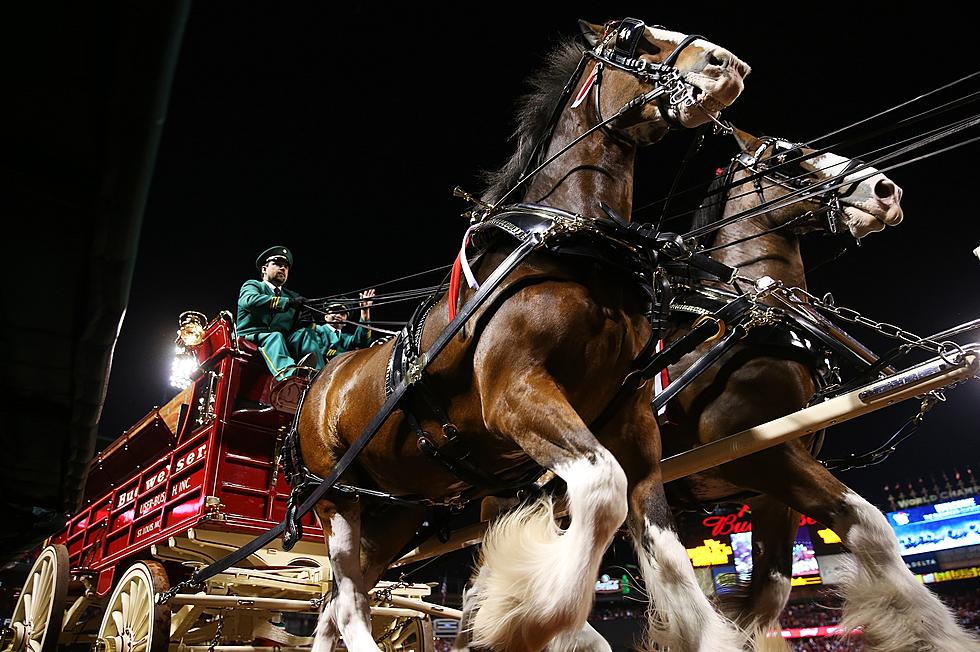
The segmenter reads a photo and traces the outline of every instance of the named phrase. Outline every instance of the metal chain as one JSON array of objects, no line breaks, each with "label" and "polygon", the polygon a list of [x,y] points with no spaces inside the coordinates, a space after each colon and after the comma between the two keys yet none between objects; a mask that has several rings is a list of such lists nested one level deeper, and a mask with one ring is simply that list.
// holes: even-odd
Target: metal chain
[{"label": "metal chain", "polygon": [[224,616],[223,610],[218,616],[218,622],[215,635],[210,644],[208,648],[208,652],[214,652],[215,648],[221,640],[223,628]]},{"label": "metal chain", "polygon": [[904,342],[909,346],[915,346],[932,352],[940,357],[949,364],[957,364],[965,354],[961,346],[949,340],[937,341],[917,335],[896,325],[885,322],[878,322],[864,316],[856,310],[834,304],[832,298],[826,301],[799,287],[791,287],[786,290],[791,293],[805,296],[814,307],[835,315],[847,321],[861,325],[876,331],[886,337]]},{"label": "metal chain", "polygon": [[381,603],[390,603],[394,591],[403,588],[407,588],[411,586],[411,583],[404,581],[405,574],[402,574],[398,581],[387,587],[374,591],[375,598]]},{"label": "metal chain", "polygon": [[382,643],[394,636],[396,632],[400,632],[401,628],[399,626],[399,620],[395,618],[389,626],[390,627],[378,637],[374,639],[376,644],[380,647]]},{"label": "metal chain", "polygon": [[887,440],[875,449],[859,454],[852,453],[846,458],[823,460],[819,461],[824,467],[834,471],[846,471],[858,468],[863,468],[882,463],[895,452],[899,445],[912,436],[917,430],[930,410],[938,403],[946,401],[946,395],[940,390],[933,390],[922,397],[918,413],[909,419]]},{"label": "metal chain", "polygon": [[155,601],[157,605],[166,605],[179,592],[183,590],[202,586],[199,583],[195,582],[191,579],[188,579],[177,584],[165,591],[157,594]]}]

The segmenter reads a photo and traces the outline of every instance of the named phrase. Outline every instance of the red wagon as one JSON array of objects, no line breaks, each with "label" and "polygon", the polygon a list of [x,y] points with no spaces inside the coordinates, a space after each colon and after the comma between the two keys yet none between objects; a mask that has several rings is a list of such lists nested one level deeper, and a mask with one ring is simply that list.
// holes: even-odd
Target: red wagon
[{"label": "red wagon", "polygon": [[[279,467],[283,438],[292,418],[290,396],[270,398],[272,379],[253,344],[237,337],[231,313],[224,312],[209,324],[191,321],[182,326],[181,337],[186,344],[185,358],[193,369],[189,385],[165,406],[153,410],[97,456],[91,464],[82,508],[41,552],[21,592],[2,651],[7,652],[53,652],[58,645],[91,644],[108,652],[149,652],[220,649],[245,652],[310,646],[312,639],[283,626],[283,612],[316,613],[332,582],[321,528],[313,513],[304,518],[304,537],[288,552],[270,545],[206,582],[196,594],[178,594],[166,605],[155,604],[154,596],[276,525],[284,516],[289,489]],[[384,649],[429,651],[433,644],[429,615],[453,612],[418,600],[431,592],[427,584],[381,583],[372,610],[376,637]]]}]

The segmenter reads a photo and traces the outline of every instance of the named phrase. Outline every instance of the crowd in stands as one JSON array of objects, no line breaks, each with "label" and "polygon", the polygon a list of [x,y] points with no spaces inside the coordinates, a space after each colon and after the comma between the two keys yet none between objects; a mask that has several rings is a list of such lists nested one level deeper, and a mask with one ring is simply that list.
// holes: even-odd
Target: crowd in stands
[{"label": "crowd in stands", "polygon": [[795,652],[862,652],[866,649],[859,637],[853,637],[845,639],[830,637],[822,638],[797,639],[788,641],[791,649]]},{"label": "crowd in stands", "polygon": [[[794,603],[787,606],[779,620],[784,628],[804,628],[837,625],[840,619],[841,600],[826,594],[818,600]],[[980,593],[975,586],[965,586],[961,588],[945,587],[940,596],[953,612],[958,622],[967,629],[980,634]],[[793,652],[863,652],[866,648],[859,634],[848,638],[828,637],[817,637],[787,640]],[[639,620],[644,617],[645,605],[639,604],[596,605],[590,617],[592,621],[627,620]],[[436,639],[435,652],[451,652],[452,639]]]},{"label": "crowd in stands", "polygon": [[453,639],[449,638],[435,638],[434,652],[451,652],[453,645]]},{"label": "crowd in stands", "polygon": [[590,615],[589,620],[594,621],[602,621],[626,619],[630,620],[644,618],[645,610],[645,605],[629,606],[622,605],[602,606],[597,605]]},{"label": "crowd in stands", "polygon": [[785,628],[800,628],[837,625],[840,619],[840,601],[831,597],[815,602],[806,602],[787,605],[780,617],[780,625]]}]

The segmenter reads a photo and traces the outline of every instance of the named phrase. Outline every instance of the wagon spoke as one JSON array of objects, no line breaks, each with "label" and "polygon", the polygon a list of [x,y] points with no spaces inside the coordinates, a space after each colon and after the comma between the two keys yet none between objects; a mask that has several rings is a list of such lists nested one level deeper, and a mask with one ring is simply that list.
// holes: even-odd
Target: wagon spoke
[{"label": "wagon spoke", "polygon": [[113,610],[112,613],[112,619],[115,625],[116,629],[115,635],[121,634],[124,629],[124,625],[123,614],[117,610]]},{"label": "wagon spoke", "polygon": [[49,558],[46,558],[43,563],[40,569],[42,586],[49,584],[51,582],[55,569],[54,561]]},{"label": "wagon spoke", "polygon": [[41,576],[40,587],[33,597],[33,603],[34,607],[37,612],[35,616],[39,616],[46,615],[49,610],[49,604],[53,597],[53,579],[49,573]]},{"label": "wagon spoke", "polygon": [[142,582],[133,582],[130,598],[131,611],[129,615],[129,622],[133,622],[135,618],[138,618],[144,600],[145,586]]},{"label": "wagon spoke", "polygon": [[121,610],[121,616],[123,623],[129,624],[132,618],[131,611],[131,596],[128,588],[120,594]]},{"label": "wagon spoke", "polygon": [[147,625],[152,609],[152,605],[143,605],[149,608],[140,608],[133,619],[133,623],[132,628],[136,634],[143,634],[147,633],[149,629]]},{"label": "wagon spoke", "polygon": [[43,602],[42,607],[38,610],[40,611],[32,620],[32,632],[40,632],[39,636],[43,635],[44,630],[48,620],[48,615],[47,610],[43,608]]}]

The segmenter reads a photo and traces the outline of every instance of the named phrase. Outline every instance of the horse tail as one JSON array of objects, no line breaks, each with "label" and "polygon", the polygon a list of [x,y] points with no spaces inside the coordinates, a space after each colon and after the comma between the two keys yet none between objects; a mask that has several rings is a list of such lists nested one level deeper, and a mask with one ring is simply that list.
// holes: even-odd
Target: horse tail
[{"label": "horse tail", "polygon": [[562,550],[563,532],[554,520],[552,500],[546,497],[515,509],[498,519],[486,533],[479,562],[479,570],[468,597],[473,600],[474,617],[471,647],[513,651],[539,649],[555,635],[584,621],[591,605],[591,594],[586,601],[562,599],[555,594],[557,576],[564,575],[561,566],[574,566],[574,573],[580,574],[580,560],[565,559]]}]

